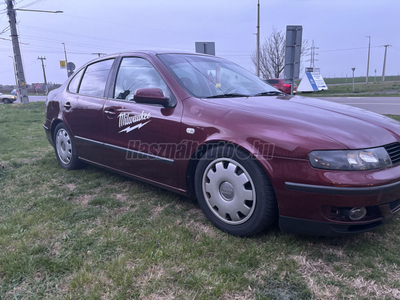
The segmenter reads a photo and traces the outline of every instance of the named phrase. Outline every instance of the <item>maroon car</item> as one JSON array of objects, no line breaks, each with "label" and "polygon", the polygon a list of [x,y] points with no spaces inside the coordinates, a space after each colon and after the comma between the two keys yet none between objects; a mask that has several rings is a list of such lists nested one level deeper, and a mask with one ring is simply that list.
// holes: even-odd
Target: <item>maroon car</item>
[{"label": "maroon car", "polygon": [[[283,79],[275,78],[277,79],[267,79],[266,82],[274,87],[279,90],[287,94],[291,94],[291,85],[290,83],[286,83]],[[293,89],[293,94],[297,93],[297,86],[295,83]]]},{"label": "maroon car", "polygon": [[211,56],[194,54],[158,53],[148,51],[119,54],[96,59],[83,66],[60,88],[50,93],[46,102],[46,118],[44,126],[49,142],[53,145],[59,164],[66,169],[76,169],[84,163],[90,163],[197,199],[204,213],[216,227],[233,235],[250,236],[263,231],[278,221],[282,231],[302,234],[331,235],[358,233],[378,227],[393,217],[400,208],[400,124],[395,120],[360,109],[314,99],[285,95],[249,72],[226,60]]}]

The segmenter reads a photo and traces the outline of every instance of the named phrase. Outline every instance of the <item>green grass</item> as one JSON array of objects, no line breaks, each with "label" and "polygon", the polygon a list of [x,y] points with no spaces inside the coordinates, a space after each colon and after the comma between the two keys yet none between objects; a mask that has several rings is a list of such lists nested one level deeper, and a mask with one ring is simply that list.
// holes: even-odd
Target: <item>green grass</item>
[{"label": "green grass", "polygon": [[351,237],[331,238],[306,237],[282,234],[275,228],[255,238],[237,238],[218,231],[207,221],[196,203],[191,200],[137,181],[91,166],[75,171],[68,171],[58,166],[53,150],[47,142],[42,126],[44,115],[44,103],[0,105],[0,299],[351,299],[394,299],[400,296],[400,258],[398,254],[400,247],[400,221],[396,219],[375,231]]},{"label": "green grass", "polygon": [[353,85],[351,84],[328,85],[328,90],[318,92],[310,93],[299,93],[299,95],[312,96],[318,97],[333,96],[361,96],[365,97],[368,96],[391,97],[400,97],[400,81],[396,82],[391,82],[367,83],[369,84],[363,83],[355,84],[353,93]]},{"label": "green grass", "polygon": [[[353,78],[351,77],[341,77],[343,78],[337,77],[339,78],[324,78],[325,83],[328,84],[339,84],[352,83]],[[374,82],[378,83],[382,83],[382,78],[381,74],[375,77],[375,76],[370,74],[368,78],[369,83],[374,83]],[[385,76],[385,82],[396,81],[400,81],[400,76]],[[355,83],[365,83],[366,81],[366,77],[360,76],[362,77],[355,77],[354,80]]]}]

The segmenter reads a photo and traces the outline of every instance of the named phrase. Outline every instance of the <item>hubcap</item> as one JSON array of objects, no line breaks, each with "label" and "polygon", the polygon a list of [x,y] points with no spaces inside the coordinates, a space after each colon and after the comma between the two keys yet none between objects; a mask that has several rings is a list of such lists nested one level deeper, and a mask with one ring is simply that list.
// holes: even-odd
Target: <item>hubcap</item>
[{"label": "hubcap", "polygon": [[234,188],[232,184],[226,181],[220,185],[220,194],[222,197],[223,198],[228,201],[232,200],[234,197]]},{"label": "hubcap", "polygon": [[238,225],[247,221],[254,213],[256,201],[256,194],[254,185],[250,175],[242,165],[233,159],[225,158],[219,158],[210,163],[205,170],[202,180],[203,194],[207,204],[213,214],[225,223],[233,225]]},{"label": "hubcap", "polygon": [[65,164],[69,164],[71,160],[72,156],[72,147],[71,140],[68,133],[65,129],[61,129],[57,132],[56,137],[56,148],[58,156],[63,163]]}]

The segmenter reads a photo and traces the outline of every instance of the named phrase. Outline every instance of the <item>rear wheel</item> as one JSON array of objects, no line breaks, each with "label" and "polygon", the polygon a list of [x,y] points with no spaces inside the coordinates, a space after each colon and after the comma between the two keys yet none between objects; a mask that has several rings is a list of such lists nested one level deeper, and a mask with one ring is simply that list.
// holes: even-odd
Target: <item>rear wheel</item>
[{"label": "rear wheel", "polygon": [[54,135],[53,139],[56,156],[60,165],[64,168],[69,169],[77,169],[81,167],[83,163],[79,159],[76,154],[75,149],[71,135],[66,127],[63,123],[59,123],[55,128]]},{"label": "rear wheel", "polygon": [[209,220],[218,228],[233,235],[244,236],[252,236],[264,230],[275,222],[278,216],[277,205],[274,192],[270,183],[264,171],[250,155],[242,150],[226,146],[221,146],[210,149],[206,152],[200,160],[196,170],[195,177],[196,196],[203,211]]}]

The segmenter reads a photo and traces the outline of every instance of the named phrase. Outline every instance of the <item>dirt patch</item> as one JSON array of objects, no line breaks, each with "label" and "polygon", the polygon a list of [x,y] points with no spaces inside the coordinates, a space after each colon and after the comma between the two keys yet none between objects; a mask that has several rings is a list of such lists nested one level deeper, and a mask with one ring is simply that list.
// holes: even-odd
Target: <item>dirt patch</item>
[{"label": "dirt patch", "polygon": [[203,223],[192,220],[188,221],[190,222],[185,222],[185,227],[189,229],[189,231],[193,233],[195,236],[196,241],[200,238],[200,234],[203,233],[208,236],[215,238],[217,235],[217,229],[213,226],[210,224],[203,224]]},{"label": "dirt patch", "polygon": [[90,201],[94,198],[95,194],[90,195],[86,194],[82,195],[81,195],[76,198],[72,200],[72,203],[79,204],[83,206],[87,206]]},{"label": "dirt patch", "polygon": [[241,293],[228,293],[223,295],[221,299],[226,300],[250,300],[255,299],[255,297],[253,293],[251,291],[251,287],[248,287],[249,291],[248,291]]}]

